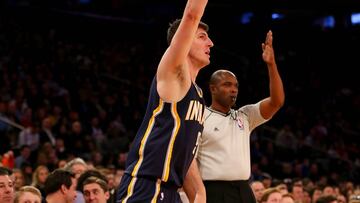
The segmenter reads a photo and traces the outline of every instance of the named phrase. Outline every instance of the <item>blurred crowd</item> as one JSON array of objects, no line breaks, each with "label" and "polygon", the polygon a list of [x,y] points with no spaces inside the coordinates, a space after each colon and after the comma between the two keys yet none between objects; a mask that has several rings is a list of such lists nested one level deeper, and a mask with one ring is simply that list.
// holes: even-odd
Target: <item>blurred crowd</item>
[{"label": "blurred crowd", "polygon": [[[115,189],[123,172],[128,149],[145,112],[149,85],[155,72],[158,60],[165,49],[166,23],[153,25],[94,19],[51,13],[25,14],[9,11],[0,13],[0,159],[3,166],[12,169],[15,179],[15,191],[25,185],[32,185],[41,190],[49,172],[62,168],[75,159],[83,160],[83,169],[73,172],[79,175],[90,168],[100,170],[108,179],[109,188]],[[283,183],[298,203],[298,198],[292,185],[301,185],[303,202],[310,202],[317,189],[323,194],[331,194],[337,197],[344,196],[346,203],[360,186],[360,120],[357,116],[360,112],[360,96],[356,78],[350,71],[356,59],[355,55],[347,54],[345,47],[360,45],[359,30],[326,30],[310,27],[306,35],[312,38],[299,39],[298,43],[290,47],[292,33],[295,38],[302,35],[285,29],[274,23],[274,40],[280,72],[283,76],[286,95],[286,104],[276,117],[266,125],[260,127],[253,132],[251,141],[252,181],[272,181],[264,184],[266,189]],[[221,31],[226,25],[213,26],[209,23],[215,40],[214,61],[198,80],[206,94],[208,73],[224,65],[237,74],[240,82],[238,106],[256,101],[267,92],[265,68],[258,56],[260,47],[256,50],[257,35],[251,25],[240,26],[224,38]],[[340,42],[334,42],[333,37],[339,38]],[[228,45],[234,46],[242,51],[236,50]],[[329,40],[334,47],[330,50]]]}]

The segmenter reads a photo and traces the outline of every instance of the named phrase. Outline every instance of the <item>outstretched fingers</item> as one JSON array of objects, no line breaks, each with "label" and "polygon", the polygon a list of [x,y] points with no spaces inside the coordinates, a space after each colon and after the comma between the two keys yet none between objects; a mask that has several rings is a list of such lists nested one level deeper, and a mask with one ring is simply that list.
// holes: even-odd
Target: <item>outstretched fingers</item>
[{"label": "outstretched fingers", "polygon": [[262,48],[263,52],[262,56],[264,61],[269,64],[274,62],[274,53],[272,44],[273,40],[272,32],[273,31],[269,30],[266,35],[266,38],[264,43],[262,43]]},{"label": "outstretched fingers", "polygon": [[270,29],[267,33],[266,37],[265,42],[261,44],[263,52],[265,51],[267,47],[270,48],[272,48],[272,43],[273,39],[272,32]]},{"label": "outstretched fingers", "polygon": [[265,45],[267,45],[271,47],[272,47],[272,43],[273,39],[272,32],[273,31],[269,30],[266,36]]}]

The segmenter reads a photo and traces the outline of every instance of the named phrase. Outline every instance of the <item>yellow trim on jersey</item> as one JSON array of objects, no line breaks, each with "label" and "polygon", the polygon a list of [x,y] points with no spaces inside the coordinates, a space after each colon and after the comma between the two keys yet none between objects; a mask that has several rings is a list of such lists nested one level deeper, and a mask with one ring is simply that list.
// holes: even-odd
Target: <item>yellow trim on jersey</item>
[{"label": "yellow trim on jersey", "polygon": [[127,195],[123,200],[121,203],[126,203],[128,199],[132,196],[134,189],[135,184],[137,179],[136,177],[132,177],[132,179],[129,184],[128,188]]},{"label": "yellow trim on jersey", "polygon": [[162,111],[164,104],[162,98],[161,100],[160,98],[158,107],[153,111],[153,114],[150,120],[149,121],[148,126],[145,133],[143,138],[142,138],[140,147],[139,148],[139,159],[135,166],[131,175],[133,177],[128,187],[128,193],[126,197],[122,202],[122,203],[126,203],[127,199],[133,194],[134,187],[136,180],[136,176],[143,160],[143,155],[146,143],[147,140],[152,129],[154,125],[154,121],[156,116]]},{"label": "yellow trim on jersey", "polygon": [[164,104],[162,99],[159,100],[159,105],[153,112],[153,114],[150,120],[149,121],[148,126],[145,133],[143,138],[142,138],[140,147],[139,148],[139,157],[138,161],[135,166],[132,173],[131,172],[131,176],[135,177],[136,176],[141,165],[144,157],[143,156],[144,151],[147,140],[154,125],[154,121],[156,116],[162,111]]},{"label": "yellow trim on jersey", "polygon": [[161,180],[159,179],[157,179],[156,186],[156,188],[154,196],[151,202],[152,203],[156,203],[157,202],[157,198],[159,194],[160,190]]},{"label": "yellow trim on jersey", "polygon": [[180,127],[180,119],[177,110],[177,105],[176,103],[172,103],[171,105],[171,109],[172,115],[174,119],[174,126],[169,144],[166,156],[166,160],[165,160],[163,173],[162,177],[162,181],[167,182],[169,176],[170,170],[170,166],[172,155],[174,143]]}]

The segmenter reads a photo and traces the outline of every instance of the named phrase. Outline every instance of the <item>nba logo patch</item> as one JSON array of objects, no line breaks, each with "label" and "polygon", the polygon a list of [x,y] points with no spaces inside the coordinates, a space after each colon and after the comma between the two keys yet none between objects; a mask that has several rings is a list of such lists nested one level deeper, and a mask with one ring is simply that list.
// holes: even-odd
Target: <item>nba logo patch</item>
[{"label": "nba logo patch", "polygon": [[242,121],[240,116],[238,115],[236,119],[238,125],[240,129],[243,129],[244,127],[243,121]]}]

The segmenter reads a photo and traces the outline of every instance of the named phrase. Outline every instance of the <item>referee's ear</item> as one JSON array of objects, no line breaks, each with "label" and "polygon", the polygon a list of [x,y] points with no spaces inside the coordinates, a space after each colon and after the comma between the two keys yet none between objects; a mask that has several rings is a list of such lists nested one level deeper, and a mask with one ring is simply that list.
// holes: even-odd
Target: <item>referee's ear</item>
[{"label": "referee's ear", "polygon": [[209,87],[211,95],[216,89],[216,86],[214,84],[210,84]]}]

